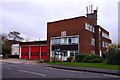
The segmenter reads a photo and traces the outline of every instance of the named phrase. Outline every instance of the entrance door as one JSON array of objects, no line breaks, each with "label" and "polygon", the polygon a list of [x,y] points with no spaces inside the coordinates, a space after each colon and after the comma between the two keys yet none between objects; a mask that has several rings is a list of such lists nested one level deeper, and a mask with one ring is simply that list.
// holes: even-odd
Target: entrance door
[{"label": "entrance door", "polygon": [[68,57],[68,51],[62,51],[62,61],[66,61]]},{"label": "entrance door", "polygon": [[39,46],[31,46],[31,59],[38,59],[39,57],[38,58],[39,54]]},{"label": "entrance door", "polygon": [[27,47],[21,47],[21,58],[28,59],[29,57],[28,58],[29,54],[29,48]]}]

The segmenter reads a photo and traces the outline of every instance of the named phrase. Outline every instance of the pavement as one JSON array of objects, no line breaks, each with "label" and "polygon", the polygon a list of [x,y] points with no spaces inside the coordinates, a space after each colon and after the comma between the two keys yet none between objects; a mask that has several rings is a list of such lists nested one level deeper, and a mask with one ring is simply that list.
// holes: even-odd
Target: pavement
[{"label": "pavement", "polygon": [[2,59],[2,61],[6,62],[17,63],[30,64],[42,65],[46,67],[56,68],[61,69],[71,70],[80,71],[90,72],[99,73],[109,74],[114,75],[120,75],[120,70],[115,70],[107,69],[97,68],[83,67],[76,67],[68,66],[60,65],[52,64],[42,63],[38,63],[38,60],[31,60],[17,59]]},{"label": "pavement", "polygon": [[31,64],[37,64],[37,61],[39,60],[31,60],[25,59],[13,58],[10,58],[6,59],[1,59],[1,61],[13,63],[18,63]]}]

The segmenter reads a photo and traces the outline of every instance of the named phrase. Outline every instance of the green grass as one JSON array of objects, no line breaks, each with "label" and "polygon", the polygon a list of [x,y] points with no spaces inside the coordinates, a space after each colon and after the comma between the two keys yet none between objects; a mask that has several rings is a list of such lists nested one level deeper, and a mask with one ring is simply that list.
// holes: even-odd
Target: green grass
[{"label": "green grass", "polygon": [[109,69],[116,70],[120,70],[120,65],[114,65],[103,63],[89,63],[75,62],[49,62],[49,64],[56,64],[61,65],[70,66],[83,67],[87,67],[100,68]]}]

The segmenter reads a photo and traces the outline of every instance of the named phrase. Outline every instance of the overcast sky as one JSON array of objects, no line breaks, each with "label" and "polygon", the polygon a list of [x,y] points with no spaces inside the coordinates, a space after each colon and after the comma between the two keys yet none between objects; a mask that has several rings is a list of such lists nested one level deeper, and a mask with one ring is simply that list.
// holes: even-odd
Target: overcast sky
[{"label": "overcast sky", "polygon": [[113,43],[117,43],[118,41],[118,1],[120,0],[1,0],[0,9],[0,26],[2,26],[2,33],[7,33],[11,31],[17,31],[21,33],[21,37],[22,36],[27,39],[38,40],[38,39],[45,40],[46,40],[47,36],[47,22],[48,22],[65,19],[81,16],[85,16],[86,12],[86,6],[93,4],[95,10],[97,6],[98,8],[98,25],[101,25],[102,27],[110,32],[110,38],[111,38]]}]

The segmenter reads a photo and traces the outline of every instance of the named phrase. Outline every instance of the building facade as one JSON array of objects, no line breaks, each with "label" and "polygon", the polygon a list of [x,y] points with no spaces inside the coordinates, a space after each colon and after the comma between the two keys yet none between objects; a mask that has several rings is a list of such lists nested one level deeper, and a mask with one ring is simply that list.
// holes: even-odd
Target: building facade
[{"label": "building facade", "polygon": [[19,55],[19,44],[12,44],[11,49],[11,57],[16,58],[17,57],[18,59]]},{"label": "building facade", "polygon": [[55,57],[63,59],[61,60],[66,60],[69,56],[73,56],[73,57],[78,54],[97,54],[101,56],[102,56],[102,54],[106,53],[106,51],[107,47],[111,44],[111,40],[109,38],[109,32],[101,27],[102,26],[97,25],[97,10],[94,10],[94,12],[86,15],[88,16],[86,17],[84,16],[72,18],[70,19],[66,19],[52,22],[48,22],[47,25],[47,44],[48,48],[47,50],[49,54],[48,53],[48,57]]},{"label": "building facade", "polygon": [[19,58],[26,59],[46,59],[47,57],[47,41],[34,41],[32,42],[21,42],[19,43],[20,47],[19,46],[20,51]]}]

